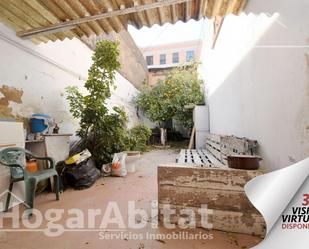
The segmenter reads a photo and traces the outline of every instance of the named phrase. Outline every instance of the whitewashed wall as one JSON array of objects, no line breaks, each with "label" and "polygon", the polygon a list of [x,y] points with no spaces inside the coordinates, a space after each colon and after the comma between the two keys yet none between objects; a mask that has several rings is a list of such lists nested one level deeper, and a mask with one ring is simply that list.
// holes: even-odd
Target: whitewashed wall
[{"label": "whitewashed wall", "polygon": [[[24,117],[28,117],[34,113],[43,113],[51,115],[58,122],[63,121],[60,125],[60,132],[72,132],[78,127],[78,122],[72,118],[68,110],[68,105],[64,95],[66,87],[72,85],[78,86],[82,89],[84,82],[87,78],[88,70],[91,64],[91,59],[92,51],[78,39],[50,42],[44,44],[36,45],[29,41],[25,41],[18,38],[12,30],[0,23],[0,88],[4,85],[16,88],[20,91],[23,91],[22,103],[15,103],[11,100],[8,107],[12,107],[12,114]],[[110,100],[110,105],[116,105],[124,107],[129,117],[129,126],[132,126],[140,121],[136,115],[132,99],[139,91],[127,80],[118,73],[116,75],[116,88]],[[0,99],[4,97],[0,91]]]},{"label": "whitewashed wall", "polygon": [[226,17],[214,50],[209,48],[212,34],[212,23],[208,24],[208,47],[203,65],[206,80],[210,110],[210,128],[212,133],[231,134],[257,139],[260,145],[260,152],[264,159],[263,166],[273,169],[284,167],[309,156],[309,21],[309,2],[305,0],[294,1],[290,0],[274,0],[270,1],[250,0],[247,7],[247,15]]}]

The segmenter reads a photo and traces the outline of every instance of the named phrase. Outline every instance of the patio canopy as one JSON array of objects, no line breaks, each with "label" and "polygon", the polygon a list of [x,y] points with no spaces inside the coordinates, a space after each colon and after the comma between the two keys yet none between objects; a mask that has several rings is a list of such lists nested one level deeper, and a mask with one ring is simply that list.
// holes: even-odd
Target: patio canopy
[{"label": "patio canopy", "polygon": [[180,20],[186,22],[191,19],[199,20],[203,17],[211,18],[217,16],[225,16],[231,13],[238,15],[243,9],[248,0],[0,0],[0,20],[9,25],[16,30],[18,36],[25,39],[32,39],[35,43],[43,42],[61,40],[68,38],[107,34],[114,31],[117,32],[127,28],[128,23],[138,28],[145,26],[150,27],[155,24],[162,25],[166,23],[174,23]]}]

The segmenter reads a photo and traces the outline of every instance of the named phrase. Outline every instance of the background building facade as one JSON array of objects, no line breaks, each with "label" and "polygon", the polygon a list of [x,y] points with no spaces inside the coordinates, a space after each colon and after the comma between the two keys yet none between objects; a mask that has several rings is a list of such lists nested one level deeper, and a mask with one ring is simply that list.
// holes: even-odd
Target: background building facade
[{"label": "background building facade", "polygon": [[191,41],[167,44],[155,46],[151,46],[146,48],[141,48],[141,50],[147,63],[148,68],[149,72],[149,84],[152,86],[156,84],[159,80],[163,80],[168,72],[173,68],[179,65],[184,65],[191,62],[199,62],[202,48],[202,40],[195,40]]}]

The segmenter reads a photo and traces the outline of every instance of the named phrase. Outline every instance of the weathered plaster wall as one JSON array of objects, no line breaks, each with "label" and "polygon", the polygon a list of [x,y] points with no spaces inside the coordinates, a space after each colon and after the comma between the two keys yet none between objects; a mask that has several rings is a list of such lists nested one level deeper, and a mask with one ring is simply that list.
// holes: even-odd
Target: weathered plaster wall
[{"label": "weathered plaster wall", "polygon": [[[54,117],[57,122],[60,122],[60,132],[72,132],[78,127],[78,122],[72,118],[68,110],[68,106],[65,96],[65,87],[72,85],[82,88],[86,79],[91,62],[92,51],[78,39],[59,41],[59,42],[36,45],[30,42],[17,38],[14,32],[0,23],[0,52],[1,56],[0,63],[0,118],[11,117],[28,117],[34,113],[44,113],[49,114]],[[129,126],[131,126],[139,121],[131,98],[136,95],[139,91],[127,80],[120,73],[116,73],[116,88],[110,100],[110,105],[118,105],[124,107],[130,119]]]},{"label": "weathered plaster wall", "polygon": [[[260,145],[260,152],[264,159],[262,164],[268,168],[275,169],[284,167],[309,156],[309,65],[308,61],[309,49],[309,17],[308,13],[309,2],[305,0],[294,1],[286,0],[279,0],[267,1],[253,0],[248,2],[247,15],[236,16],[229,16],[225,19],[214,50],[208,49],[206,53],[204,65],[205,78],[207,82],[208,100],[210,108],[210,128],[212,133],[231,134],[257,139]],[[208,34],[212,35],[212,26],[209,22]]]}]

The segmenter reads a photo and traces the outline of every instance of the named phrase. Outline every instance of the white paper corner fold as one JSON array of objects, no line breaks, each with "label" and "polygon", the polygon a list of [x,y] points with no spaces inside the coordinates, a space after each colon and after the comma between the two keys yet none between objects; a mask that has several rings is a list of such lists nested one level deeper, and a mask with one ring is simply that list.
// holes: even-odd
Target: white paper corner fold
[{"label": "white paper corner fold", "polygon": [[255,178],[248,182],[245,186],[245,191],[247,196],[252,203],[261,214],[265,220],[267,228],[266,234],[268,234],[280,216],[306,179],[309,174],[309,158],[305,159],[288,167],[275,171],[266,174]]}]

